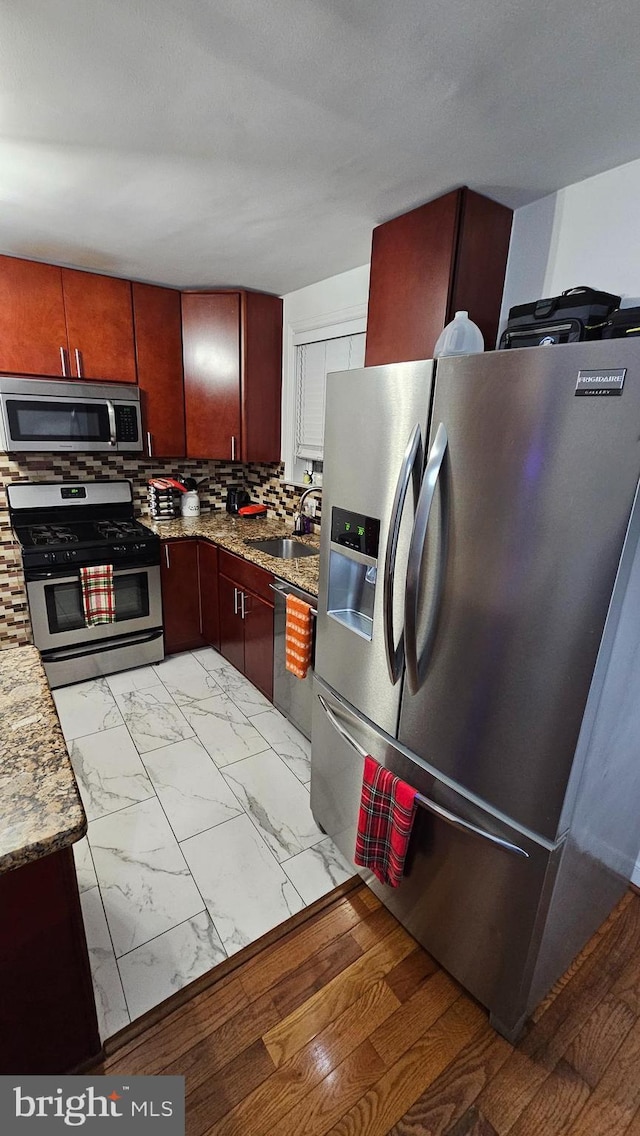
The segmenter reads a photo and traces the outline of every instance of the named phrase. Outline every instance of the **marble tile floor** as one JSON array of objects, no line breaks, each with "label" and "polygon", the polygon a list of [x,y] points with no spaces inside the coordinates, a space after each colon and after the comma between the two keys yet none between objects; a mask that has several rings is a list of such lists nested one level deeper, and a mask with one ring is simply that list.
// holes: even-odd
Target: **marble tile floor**
[{"label": "marble tile floor", "polygon": [[310,744],[242,675],[217,652],[209,648],[170,657],[161,663],[55,690],[54,697],[89,822],[88,837],[73,846],[101,1033],[103,1040],[348,878],[354,873],[330,840],[316,826],[309,807]]}]

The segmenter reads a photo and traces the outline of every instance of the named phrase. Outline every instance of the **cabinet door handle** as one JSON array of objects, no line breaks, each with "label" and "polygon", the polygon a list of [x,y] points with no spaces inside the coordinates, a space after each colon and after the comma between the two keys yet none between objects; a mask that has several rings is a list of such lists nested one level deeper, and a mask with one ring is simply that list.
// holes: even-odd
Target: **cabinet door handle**
[{"label": "cabinet door handle", "polygon": [[61,346],[60,347],[61,369],[63,377],[69,377],[69,374],[67,364],[67,356],[65,347]]},{"label": "cabinet door handle", "polygon": [[170,569],[170,560],[169,547],[166,543],[164,547],[165,555],[165,560],[167,569]]},{"label": "cabinet door handle", "polygon": [[231,460],[235,462],[236,456],[236,437],[232,435],[231,442]]},{"label": "cabinet door handle", "polygon": [[75,351],[75,356],[77,375],[78,379],[83,377],[82,370],[82,360],[80,351],[76,346]]},{"label": "cabinet door handle", "polygon": [[238,589],[234,587],[234,615],[238,615]]},{"label": "cabinet door handle", "polygon": [[247,613],[246,602],[247,598],[245,594],[241,591],[241,617],[244,621]]},{"label": "cabinet door handle", "polygon": [[153,456],[152,435],[150,431],[147,431],[147,449],[149,457]]}]

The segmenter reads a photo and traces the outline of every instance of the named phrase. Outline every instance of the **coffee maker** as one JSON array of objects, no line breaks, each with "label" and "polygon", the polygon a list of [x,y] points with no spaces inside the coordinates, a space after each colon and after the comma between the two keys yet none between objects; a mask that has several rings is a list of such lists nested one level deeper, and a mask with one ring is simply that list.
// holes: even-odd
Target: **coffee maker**
[{"label": "coffee maker", "polygon": [[226,511],[230,514],[236,515],[241,507],[250,503],[250,494],[242,487],[238,485],[233,485],[228,487],[226,497]]}]

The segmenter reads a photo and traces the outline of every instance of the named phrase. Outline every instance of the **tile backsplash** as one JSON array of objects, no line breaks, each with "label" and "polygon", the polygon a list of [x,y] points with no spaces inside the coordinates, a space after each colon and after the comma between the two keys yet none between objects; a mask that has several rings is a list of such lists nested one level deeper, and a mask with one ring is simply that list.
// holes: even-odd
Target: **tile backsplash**
[{"label": "tile backsplash", "polygon": [[213,461],[177,460],[173,462],[115,455],[78,454],[71,456],[44,453],[28,455],[0,455],[0,649],[31,643],[31,631],[19,549],[14,539],[9,521],[5,485],[17,481],[86,480],[101,478],[128,479],[132,481],[135,512],[143,521],[148,514],[147,481],[153,476],[183,475],[208,482],[199,489],[202,511],[224,508],[227,486],[237,484],[247,487],[253,500],[267,505],[271,517],[291,519],[300,493],[298,488],[282,483],[283,466],[252,463],[246,464]]}]

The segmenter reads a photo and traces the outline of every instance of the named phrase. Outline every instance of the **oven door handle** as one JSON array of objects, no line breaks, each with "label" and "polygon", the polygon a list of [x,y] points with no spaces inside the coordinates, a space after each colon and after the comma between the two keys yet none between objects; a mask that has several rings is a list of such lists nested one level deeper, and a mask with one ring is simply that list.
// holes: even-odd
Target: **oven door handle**
[{"label": "oven door handle", "polygon": [[83,657],[120,649],[125,645],[129,647],[150,642],[161,637],[164,633],[162,628],[149,633],[138,635],[124,635],[108,642],[87,644],[86,649],[70,651],[66,648],[41,651],[42,660],[46,662],[61,662],[74,660]]},{"label": "oven door handle", "polygon": [[[30,569],[26,578],[26,584],[54,580],[58,583],[69,583],[78,582],[80,575],[80,565],[78,565],[73,574],[69,574],[71,570],[67,568],[63,570],[44,570]],[[159,566],[159,562],[156,558],[130,567],[119,567],[113,564],[113,572],[114,578],[151,569]]]}]

